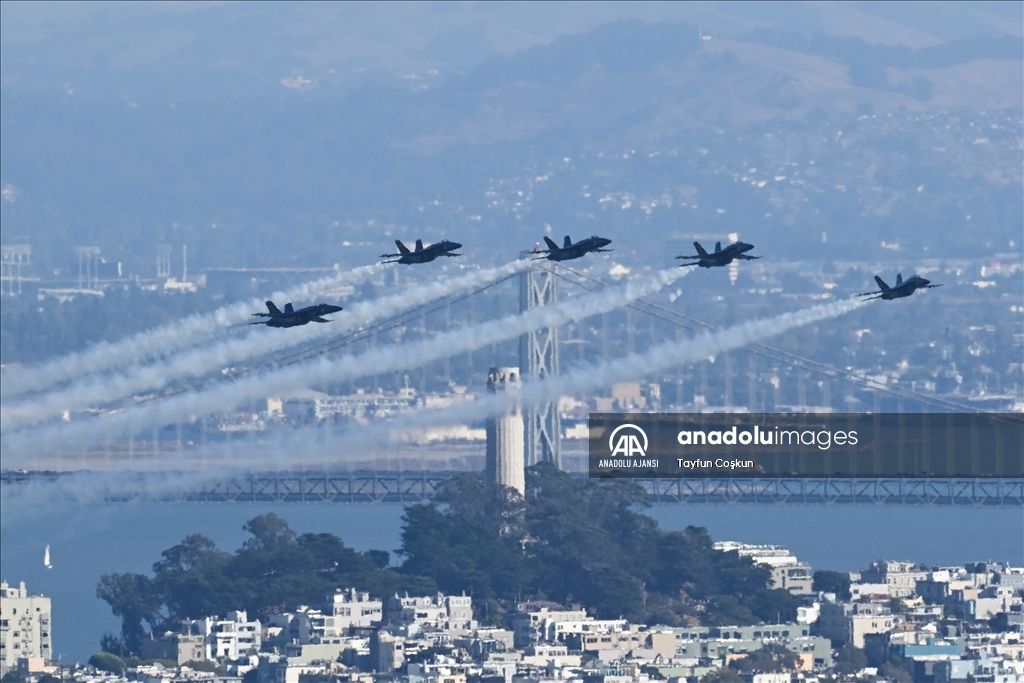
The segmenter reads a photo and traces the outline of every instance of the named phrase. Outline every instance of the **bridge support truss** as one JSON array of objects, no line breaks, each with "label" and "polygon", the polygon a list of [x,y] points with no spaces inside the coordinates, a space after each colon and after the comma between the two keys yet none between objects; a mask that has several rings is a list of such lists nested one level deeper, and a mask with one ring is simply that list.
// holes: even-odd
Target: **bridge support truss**
[{"label": "bridge support truss", "polygon": [[[196,483],[193,473],[184,479],[181,472],[118,472],[119,486],[109,487],[108,473],[83,471],[66,473],[6,471],[0,474],[4,495],[16,494],[23,486],[50,484],[54,499],[78,500],[82,491],[103,491],[102,500],[109,503],[142,501],[176,503],[422,503],[431,500],[442,483],[459,472],[428,471],[408,472],[359,471],[349,472],[277,472],[230,475]],[[652,504],[857,505],[979,507],[1024,507],[1024,480],[1018,479],[664,479],[635,481],[646,490]]]},{"label": "bridge support truss", "polygon": [[[524,408],[523,413],[525,428],[525,464],[529,466],[542,462],[551,462],[557,467],[561,467],[560,441],[561,431],[558,409],[558,397],[539,405]],[[558,327],[538,329],[522,336],[520,343],[520,369],[525,383],[559,375]],[[538,259],[533,267],[520,275],[520,311],[525,312],[538,307],[557,303],[556,277],[553,262]]]}]

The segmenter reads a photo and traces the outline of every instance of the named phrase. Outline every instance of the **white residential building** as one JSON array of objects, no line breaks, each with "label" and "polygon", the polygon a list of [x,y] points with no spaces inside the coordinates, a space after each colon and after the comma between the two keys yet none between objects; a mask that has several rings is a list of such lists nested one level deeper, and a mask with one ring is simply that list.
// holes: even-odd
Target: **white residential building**
[{"label": "white residential building", "polygon": [[17,667],[19,659],[40,659],[52,660],[51,611],[51,599],[40,594],[28,594],[25,583],[21,582],[17,588],[12,588],[4,580],[0,585],[0,676]]},{"label": "white residential building", "polygon": [[228,613],[227,618],[222,620],[215,616],[196,620],[187,620],[182,622],[182,629],[189,635],[200,635],[204,637],[206,659],[217,660],[223,659],[235,660],[243,656],[256,654],[260,651],[262,627],[258,620],[249,621],[245,611],[233,611]]},{"label": "white residential building", "polygon": [[516,612],[510,617],[510,625],[514,635],[515,648],[522,648],[538,642],[554,642],[556,638],[556,624],[562,622],[581,622],[591,620],[583,609],[567,610],[557,608],[553,609],[547,606],[538,606],[528,603],[521,603],[516,605]]},{"label": "white residential building", "polygon": [[473,617],[471,596],[449,596],[439,593],[434,596],[411,597],[407,595],[403,598],[396,595],[388,599],[385,614],[386,619],[393,625],[401,626],[414,624],[420,627],[430,627],[446,630],[471,630],[477,627]]},{"label": "white residential building", "polygon": [[714,549],[724,552],[737,551],[741,557],[748,557],[758,564],[768,567],[771,572],[771,588],[787,590],[795,595],[807,595],[813,593],[813,575],[810,566],[803,564],[784,546],[747,544],[737,542],[728,541],[714,543]]},{"label": "white residential building", "polygon": [[819,635],[863,649],[865,645],[864,635],[871,633],[886,633],[892,630],[895,625],[903,622],[902,616],[891,614],[886,606],[876,603],[827,603],[821,603],[821,612],[816,624],[816,631]]},{"label": "white residential building", "polygon": [[889,594],[893,597],[900,598],[909,597],[915,594],[917,582],[928,579],[929,572],[921,569],[911,562],[883,560],[872,561],[871,566],[860,573],[860,582],[867,584],[885,584],[889,586]]},{"label": "white residential building", "polygon": [[370,598],[369,594],[351,589],[347,591],[339,590],[327,598],[322,610],[303,606],[295,613],[288,626],[291,639],[301,644],[338,642],[349,635],[350,627],[367,628],[382,621],[382,601]]}]

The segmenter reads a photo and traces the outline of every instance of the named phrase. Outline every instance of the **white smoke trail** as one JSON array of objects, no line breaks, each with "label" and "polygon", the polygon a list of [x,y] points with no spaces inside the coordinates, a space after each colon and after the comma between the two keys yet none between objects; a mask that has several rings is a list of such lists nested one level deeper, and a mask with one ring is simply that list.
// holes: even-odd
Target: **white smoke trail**
[{"label": "white smoke trail", "polygon": [[76,411],[103,405],[116,400],[158,390],[179,379],[197,378],[252,358],[265,356],[281,349],[296,346],[316,338],[337,335],[451,295],[495,282],[532,266],[530,260],[517,260],[500,267],[477,271],[455,278],[435,281],[400,293],[369,301],[360,302],[337,314],[333,325],[313,325],[269,332],[261,327],[240,338],[229,338],[211,347],[182,352],[164,361],[145,366],[130,367],[123,375],[95,377],[73,384],[65,390],[54,392],[20,403],[0,406],[0,434],[32,426],[60,415],[65,411]]},{"label": "white smoke trail", "polygon": [[[502,414],[515,405],[536,406],[564,395],[580,395],[624,381],[633,381],[681,365],[694,362],[757,342],[793,329],[847,314],[865,304],[863,300],[843,300],[769,318],[752,321],[724,330],[704,333],[682,342],[666,342],[641,353],[577,368],[559,376],[540,381],[526,382],[518,393],[506,392],[484,396],[446,408],[401,415],[396,422],[370,424],[354,429],[341,430],[327,440],[343,445],[346,453],[362,452],[393,440],[395,432],[471,422]],[[222,444],[207,448],[204,458],[214,458],[222,465],[276,468],[284,470],[322,463],[325,459],[322,429],[311,433],[291,432],[279,442],[271,436],[260,447],[260,452],[278,454],[271,461],[264,460],[239,444]],[[173,458],[161,458],[149,463],[151,467],[181,465]]]},{"label": "white smoke trail", "polygon": [[242,401],[276,395],[321,383],[343,381],[415,367],[517,337],[536,329],[552,327],[613,310],[659,290],[686,275],[689,271],[673,267],[648,278],[639,278],[620,287],[610,288],[500,319],[441,334],[429,339],[405,345],[380,347],[359,355],[345,356],[336,360],[323,358],[308,364],[289,367],[217,386],[207,391],[182,394],[128,408],[120,412],[85,420],[45,425],[37,429],[9,433],[2,443],[8,462],[30,457],[30,452],[44,452],[71,445],[79,447],[188,420],[193,416],[231,410]]},{"label": "white smoke trail", "polygon": [[[3,399],[9,399],[28,392],[37,392],[81,376],[115,370],[122,370],[149,360],[161,358],[192,346],[219,333],[225,328],[250,320],[253,310],[263,310],[263,299],[253,299],[220,308],[210,313],[196,315],[137,334],[117,342],[102,342],[80,352],[74,353],[37,365],[4,373],[2,387]],[[286,300],[302,300],[312,298],[341,285],[362,281],[386,268],[386,264],[372,264],[303,284],[272,295],[269,299]]]}]

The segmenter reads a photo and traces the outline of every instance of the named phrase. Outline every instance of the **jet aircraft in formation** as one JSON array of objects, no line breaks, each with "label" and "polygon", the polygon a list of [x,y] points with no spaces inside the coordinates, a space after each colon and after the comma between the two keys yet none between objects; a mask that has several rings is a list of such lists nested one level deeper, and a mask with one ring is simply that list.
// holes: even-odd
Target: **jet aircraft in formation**
[{"label": "jet aircraft in formation", "polygon": [[721,267],[726,266],[736,259],[751,260],[762,258],[758,256],[752,256],[745,253],[754,249],[754,245],[740,241],[732,243],[723,249],[720,241],[716,242],[714,252],[710,253],[705,250],[697,240],[694,244],[698,255],[683,255],[674,257],[678,259],[692,259],[693,262],[682,264],[681,268],[696,265],[702,268]]},{"label": "jet aircraft in formation", "polygon": [[536,258],[552,260],[557,262],[576,259],[581,257],[588,253],[613,251],[603,248],[612,243],[610,239],[600,237],[595,235],[573,243],[569,235],[565,235],[562,248],[558,246],[553,240],[546,236],[543,238],[549,249],[536,249],[530,252],[534,254],[546,254]]},{"label": "jet aircraft in formation", "polygon": [[380,258],[395,258],[391,261],[384,261],[384,263],[399,263],[408,265],[430,262],[441,256],[456,257],[462,254],[452,253],[461,248],[462,244],[444,239],[425,248],[420,238],[415,241],[415,249],[411,250],[399,240],[394,240],[400,253],[392,254],[382,254]]},{"label": "jet aircraft in formation", "polygon": [[930,281],[914,274],[904,282],[901,273],[898,273],[895,284],[892,288],[877,275],[874,278],[880,289],[879,291],[862,293],[856,296],[867,297],[867,300],[877,299],[890,300],[907,297],[913,294],[917,290],[938,287],[942,284],[931,284]]},{"label": "jet aircraft in formation", "polygon": [[[272,301],[266,301],[268,312],[252,314],[269,319],[251,324],[264,324],[271,327],[291,327],[304,325],[310,322],[331,322],[321,316],[341,311],[342,307],[326,304],[319,304],[297,310],[289,303],[285,305],[284,311],[279,310]],[[722,248],[720,241],[716,242],[714,251],[709,253],[695,240],[696,255],[681,255],[674,258],[692,261],[681,265],[685,267],[695,265],[702,268],[723,267],[737,260],[754,260],[762,257],[746,254],[755,247],[749,243],[738,241]],[[612,240],[594,235],[574,243],[567,234],[561,247],[547,236],[543,238],[548,248],[533,250],[527,253],[542,255],[535,258],[552,260],[557,262],[576,259],[589,253],[613,251],[605,248]],[[425,248],[421,240],[417,238],[414,251],[408,248],[399,240],[395,240],[399,254],[381,254],[381,258],[395,258],[384,263],[418,264],[430,262],[441,256],[455,257],[462,254],[453,253],[463,245],[444,239]],[[874,278],[879,287],[880,291],[863,293],[856,295],[870,299],[892,300],[909,296],[917,290],[942,286],[915,275],[904,281],[900,272],[897,277],[895,286],[889,287],[878,275]]]},{"label": "jet aircraft in formation", "polygon": [[265,301],[268,312],[253,313],[252,316],[266,317],[268,320],[251,323],[249,325],[264,324],[270,327],[277,327],[284,328],[304,325],[311,322],[326,323],[331,321],[322,317],[322,316],[341,311],[343,307],[321,303],[300,309],[296,311],[291,303],[287,303],[282,311],[271,301]]}]

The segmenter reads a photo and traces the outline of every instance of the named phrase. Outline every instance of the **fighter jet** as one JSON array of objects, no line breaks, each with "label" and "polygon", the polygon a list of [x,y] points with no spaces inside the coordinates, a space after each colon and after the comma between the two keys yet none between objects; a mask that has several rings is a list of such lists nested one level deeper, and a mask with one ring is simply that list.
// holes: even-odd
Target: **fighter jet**
[{"label": "fighter jet", "polygon": [[754,245],[740,241],[732,243],[723,249],[720,241],[716,242],[714,253],[709,253],[695,240],[694,245],[697,251],[697,255],[682,255],[674,258],[679,259],[694,259],[689,263],[684,263],[681,267],[696,265],[703,268],[720,267],[728,265],[735,259],[748,260],[759,259],[761,256],[750,256],[745,253],[754,248]]},{"label": "fighter jet", "polygon": [[569,235],[565,235],[562,248],[558,246],[553,240],[546,236],[543,238],[549,249],[536,249],[528,253],[545,254],[536,258],[541,259],[546,259],[558,262],[566,260],[577,259],[588,253],[595,252],[605,252],[613,250],[602,248],[611,243],[610,239],[603,238],[595,235],[573,243]]},{"label": "fighter jet", "polygon": [[889,300],[911,296],[917,289],[935,288],[943,285],[939,284],[934,285],[928,280],[917,275],[913,275],[904,282],[901,272],[897,274],[895,286],[889,287],[877,274],[874,278],[880,289],[878,292],[869,292],[858,294],[856,296],[868,297],[866,300],[878,299]]},{"label": "fighter jet", "polygon": [[380,258],[394,258],[394,260],[383,262],[388,263],[414,264],[430,262],[441,256],[454,257],[463,255],[453,252],[464,245],[444,239],[439,242],[424,248],[422,240],[417,239],[415,243],[415,250],[410,250],[399,240],[394,240],[400,253],[392,254],[382,254]]},{"label": "fighter jet", "polygon": [[272,327],[284,328],[304,325],[311,322],[326,323],[331,321],[321,316],[341,311],[342,307],[322,303],[297,310],[294,310],[292,303],[286,303],[283,313],[272,301],[265,301],[268,312],[253,313],[253,316],[265,317],[269,320],[250,323],[250,325],[263,324]]}]

